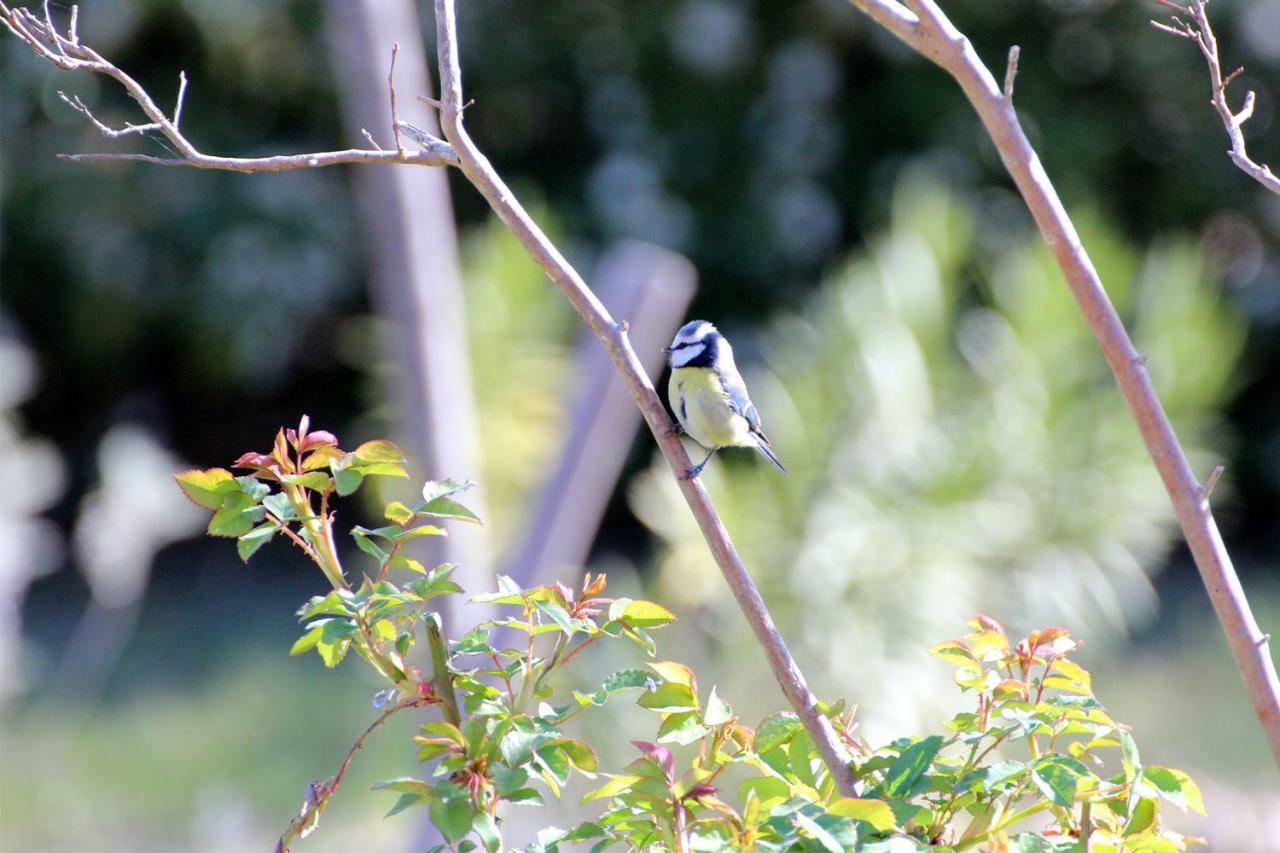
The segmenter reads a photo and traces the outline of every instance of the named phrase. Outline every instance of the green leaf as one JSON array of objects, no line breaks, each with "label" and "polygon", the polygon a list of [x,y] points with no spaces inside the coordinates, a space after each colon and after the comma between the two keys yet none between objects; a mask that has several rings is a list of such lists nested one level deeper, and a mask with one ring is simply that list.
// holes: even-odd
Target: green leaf
[{"label": "green leaf", "polygon": [[363,463],[381,463],[404,464],[406,460],[398,446],[388,440],[373,440],[361,444],[354,452],[354,456],[357,461]]},{"label": "green leaf", "polygon": [[598,764],[598,759],[593,749],[585,742],[569,739],[559,739],[549,744],[558,746],[573,765],[580,770],[590,773],[596,771]]},{"label": "green leaf", "polygon": [[1059,762],[1040,761],[1032,769],[1032,781],[1045,797],[1057,805],[1067,807],[1073,804],[1079,776]]},{"label": "green leaf", "polygon": [[254,553],[269,542],[280,528],[274,522],[268,522],[257,527],[237,539],[237,551],[242,560],[247,563]]},{"label": "green leaf", "polygon": [[235,491],[224,494],[220,507],[211,520],[208,526],[208,533],[213,536],[237,538],[249,532],[264,515],[266,510],[257,505],[251,496],[241,491]]},{"label": "green leaf", "polygon": [[796,733],[801,730],[802,726],[797,716],[789,711],[771,715],[763,720],[757,729],[755,739],[755,750],[758,754],[762,754],[789,742]]},{"label": "green leaf", "polygon": [[373,557],[381,564],[385,563],[390,557],[389,553],[370,539],[371,531],[361,527],[352,528],[351,534],[358,548],[365,553]]},{"label": "green leaf", "polygon": [[634,600],[627,603],[619,619],[628,626],[641,628],[658,627],[675,621],[676,617],[664,607],[653,602],[642,600]]},{"label": "green leaf", "polygon": [[600,799],[610,799],[628,790],[645,777],[637,775],[617,775],[607,774],[610,780],[600,787],[584,794],[581,801],[584,803]]},{"label": "green leaf", "polygon": [[406,505],[399,501],[392,501],[386,505],[384,514],[386,519],[402,525],[406,524],[414,519],[414,513]]},{"label": "green leaf", "polygon": [[328,490],[332,482],[330,476],[322,471],[314,471],[299,475],[289,475],[284,478],[284,482],[319,492],[323,492]]},{"label": "green leaf", "polygon": [[1132,782],[1142,767],[1136,744],[1128,731],[1120,728],[1119,735],[1122,746],[1122,759],[1126,780]]},{"label": "green leaf", "polygon": [[447,497],[440,497],[428,502],[418,510],[418,514],[431,517],[477,524],[482,524],[481,519],[465,506]]},{"label": "green leaf", "polygon": [[1201,792],[1196,783],[1183,771],[1174,769],[1155,767],[1146,767],[1143,772],[1144,778],[1154,786],[1164,798],[1185,811],[1188,807],[1202,815],[1206,814]]},{"label": "green leaf", "polygon": [[289,656],[295,656],[303,653],[311,649],[320,641],[323,628],[323,625],[317,625],[304,633],[293,645],[289,652]]},{"label": "green leaf", "polygon": [[534,602],[537,609],[547,615],[560,629],[567,636],[572,637],[575,631],[570,615],[566,609],[554,600],[539,599]]},{"label": "green leaf", "polygon": [[639,697],[638,703],[641,707],[660,712],[675,712],[691,710],[698,711],[698,701],[696,696],[688,686],[673,682],[664,682],[654,690],[646,692]]},{"label": "green leaf", "polygon": [[488,853],[496,853],[502,845],[502,839],[494,819],[488,812],[480,811],[474,817],[473,828]]},{"label": "green leaf", "polygon": [[194,503],[207,509],[218,510],[221,506],[223,498],[227,493],[237,490],[238,486],[230,471],[220,468],[203,470],[191,470],[175,474],[175,479],[187,498]]},{"label": "green leaf", "polygon": [[437,499],[450,496],[469,489],[475,484],[471,481],[459,482],[448,479],[441,481],[427,481],[424,485],[422,491],[423,502],[428,504]]},{"label": "green leaf", "polygon": [[408,808],[430,802],[429,798],[420,794],[412,793],[403,793],[383,817],[390,817],[403,811]]},{"label": "green leaf", "polygon": [[430,811],[431,820],[448,842],[458,842],[471,831],[474,821],[474,811],[469,798],[462,794],[456,794],[432,801]]},{"label": "green leaf", "polygon": [[343,660],[350,645],[350,637],[345,637],[334,642],[329,642],[322,640],[315,646],[327,668],[334,668]]},{"label": "green leaf", "polygon": [[898,757],[887,772],[884,785],[886,795],[890,798],[905,798],[910,796],[916,783],[927,771],[943,743],[942,736],[934,735],[919,741],[906,748]]},{"label": "green leaf", "polygon": [[963,642],[956,640],[950,640],[936,644],[929,649],[929,653],[935,657],[959,667],[975,670],[980,670],[981,666],[977,659]]},{"label": "green leaf", "polygon": [[333,474],[336,492],[340,496],[347,496],[357,491],[362,483],[364,476],[360,471],[352,469],[345,469],[339,470],[335,469]]},{"label": "green leaf", "polygon": [[670,714],[663,722],[657,732],[657,742],[662,743],[672,742],[683,745],[694,743],[706,735],[709,729],[700,722],[698,711],[690,711]]},{"label": "green leaf", "polygon": [[[500,751],[507,764],[514,767],[524,763],[530,758],[536,745],[545,738],[539,733],[521,728],[513,728],[503,736],[500,745]],[[521,718],[527,723],[527,718]]]},{"label": "green leaf", "polygon": [[469,631],[461,638],[452,644],[454,654],[493,654],[493,648],[487,644],[488,631],[484,628],[478,627]]},{"label": "green leaf", "polygon": [[713,727],[721,725],[729,721],[733,716],[731,707],[717,696],[716,687],[712,687],[702,721],[704,725]]},{"label": "green leaf", "polygon": [[255,504],[259,502],[270,493],[269,485],[251,476],[240,476],[235,478],[235,482],[239,486],[240,490],[254,500]]},{"label": "green leaf", "polygon": [[882,800],[873,799],[842,797],[829,805],[826,810],[832,814],[869,823],[878,831],[885,832],[893,830],[896,826],[893,812],[888,803]]},{"label": "green leaf", "polygon": [[265,509],[282,521],[293,520],[296,516],[295,509],[288,495],[281,492],[267,496],[262,500],[262,504]]}]

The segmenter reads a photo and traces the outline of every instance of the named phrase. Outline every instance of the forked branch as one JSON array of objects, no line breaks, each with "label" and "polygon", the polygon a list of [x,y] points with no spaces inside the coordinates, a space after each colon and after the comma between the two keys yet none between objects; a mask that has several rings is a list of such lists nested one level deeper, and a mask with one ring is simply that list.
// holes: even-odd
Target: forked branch
[{"label": "forked branch", "polygon": [[179,129],[188,83],[185,73],[180,74],[175,106],[171,118],[135,79],[82,42],[78,34],[78,6],[73,6],[68,26],[63,32],[55,25],[46,0],[41,16],[24,7],[11,7],[0,0],[0,23],[37,54],[62,69],[99,74],[115,80],[140,107],[148,121],[142,124],[128,123],[116,128],[99,119],[79,97],[59,92],[60,97],[108,138],[157,133],[176,149],[176,156],[160,156],[131,152],[97,152],[58,155],[63,159],[74,161],[135,161],[167,166],[179,166],[250,173],[312,168],[348,163],[397,163],[435,166],[456,165],[456,158],[447,142],[427,136],[421,151],[408,151],[400,145],[397,133],[395,150],[356,149],[250,158],[217,156],[202,153]]},{"label": "forked branch", "polygon": [[[1163,32],[1193,42],[1204,56],[1209,72],[1211,87],[1211,103],[1221,120],[1230,140],[1231,148],[1228,155],[1237,167],[1271,192],[1280,194],[1280,180],[1266,164],[1258,164],[1248,154],[1242,126],[1252,117],[1255,103],[1255,91],[1248,91],[1239,111],[1233,110],[1227,101],[1227,87],[1244,70],[1240,67],[1224,77],[1216,38],[1208,20],[1206,8],[1208,0],[1190,0],[1185,6],[1172,0],[1156,0],[1162,5],[1172,10],[1169,24],[1151,20],[1152,25]],[[1183,19],[1183,15],[1190,16],[1190,21]]]},{"label": "forked branch", "polygon": [[[1181,527],[1232,651],[1275,759],[1280,764],[1280,685],[1268,645],[1268,636],[1259,629],[1209,507],[1207,492],[1196,479],[1148,374],[1145,358],[1136,351],[1072,222],[1020,124],[1012,100],[1013,62],[1003,92],[964,34],[957,30],[934,0],[904,0],[905,6],[893,0],[850,0],[855,5],[908,45],[950,74],[960,86],[989,134],[1062,272],[1128,404],[1172,502]],[[1225,121],[1230,114],[1221,91],[1226,85],[1215,72],[1215,105],[1220,101]],[[1216,66],[1216,45],[1199,30],[1202,44],[1212,46],[1211,68]],[[1182,24],[1184,37],[1193,38],[1191,30]],[[1193,1],[1203,16],[1203,0]]]}]

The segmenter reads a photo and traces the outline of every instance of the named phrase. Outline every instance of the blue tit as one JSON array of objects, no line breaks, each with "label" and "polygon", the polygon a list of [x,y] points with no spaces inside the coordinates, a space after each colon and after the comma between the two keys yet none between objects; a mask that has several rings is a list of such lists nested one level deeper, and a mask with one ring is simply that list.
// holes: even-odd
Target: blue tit
[{"label": "blue tit", "polygon": [[695,478],[718,449],[725,447],[749,447],[755,449],[774,463],[784,474],[788,473],[771,448],[769,441],[762,429],[760,418],[735,363],[731,346],[710,322],[695,319],[679,330],[670,346],[664,348],[670,362],[669,401],[681,428],[709,451],[705,458],[686,472],[685,478]]}]

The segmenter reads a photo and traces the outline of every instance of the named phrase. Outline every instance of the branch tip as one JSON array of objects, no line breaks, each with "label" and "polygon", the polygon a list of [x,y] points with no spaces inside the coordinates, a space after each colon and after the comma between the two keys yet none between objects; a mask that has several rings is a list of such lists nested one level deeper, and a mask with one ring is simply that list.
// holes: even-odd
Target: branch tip
[{"label": "branch tip", "polygon": [[1020,46],[1014,45],[1009,48],[1004,85],[1004,99],[1007,106],[1012,106],[1015,82],[1018,69],[1018,65],[1020,54]]},{"label": "branch tip", "polygon": [[1225,470],[1223,465],[1219,464],[1214,466],[1201,489],[1201,495],[1203,500],[1207,501]]}]

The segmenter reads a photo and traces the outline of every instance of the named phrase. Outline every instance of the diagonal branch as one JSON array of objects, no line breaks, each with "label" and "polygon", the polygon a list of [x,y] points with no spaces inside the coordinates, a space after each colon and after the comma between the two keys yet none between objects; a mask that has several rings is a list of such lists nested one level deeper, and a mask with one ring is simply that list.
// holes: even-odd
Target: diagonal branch
[{"label": "diagonal branch", "polygon": [[[1214,608],[1226,635],[1274,756],[1280,764],[1280,686],[1266,636],[1258,626],[1214,520],[1205,493],[1192,470],[1146,370],[1146,359],[1137,352],[1106,292],[1074,226],[1018,120],[1017,112],[967,39],[932,0],[904,0],[916,23],[911,27],[900,26],[901,14],[896,11],[886,27],[912,48],[940,66],[956,80],[983,123],[1065,277],[1128,404],[1169,496]],[[850,0],[855,6],[881,23],[892,0]]]},{"label": "diagonal branch", "polygon": [[319,167],[347,163],[398,163],[435,166],[456,165],[456,159],[450,146],[442,140],[427,136],[421,151],[408,151],[398,144],[396,150],[352,149],[304,154],[249,158],[215,156],[203,153],[180,131],[179,126],[187,88],[187,76],[182,72],[172,119],[168,116],[141,84],[121,69],[81,42],[77,33],[78,7],[73,5],[69,24],[65,34],[56,28],[46,2],[42,16],[22,7],[11,7],[0,0],[0,23],[37,54],[62,69],[100,74],[116,81],[139,106],[148,120],[145,124],[126,123],[122,128],[114,128],[99,119],[81,99],[59,92],[59,96],[109,138],[158,132],[176,148],[178,157],[162,157],[132,152],[63,154],[59,158],[74,161],[135,161],[160,165],[243,172],[272,172]]},{"label": "diagonal branch", "polygon": [[[628,324],[615,321],[591,289],[535,223],[466,132],[462,119],[463,102],[455,14],[455,0],[435,0],[437,45],[441,91],[440,108],[442,132],[458,153],[459,167],[552,280],[608,352],[677,478],[690,467],[689,459],[660,400],[628,338]],[[857,796],[848,757],[829,719],[823,714],[735,548],[702,483],[694,478],[679,480],[680,489],[694,515],[716,561],[765,652],[776,679],[819,750],[842,795]]]},{"label": "diagonal branch", "polygon": [[1217,40],[1208,21],[1206,7],[1209,0],[1189,0],[1189,5],[1183,6],[1170,0],[1158,0],[1161,4],[1175,11],[1190,15],[1192,20],[1190,24],[1176,14],[1171,17],[1172,26],[1153,20],[1152,25],[1163,32],[1193,41],[1200,50],[1206,61],[1211,83],[1211,103],[1223,123],[1231,144],[1228,155],[1237,167],[1271,192],[1280,194],[1280,180],[1266,164],[1259,164],[1248,155],[1242,126],[1253,114],[1255,99],[1254,91],[1248,91],[1241,109],[1237,112],[1230,107],[1226,95],[1228,84],[1244,71],[1239,67],[1224,78],[1220,61]]}]

